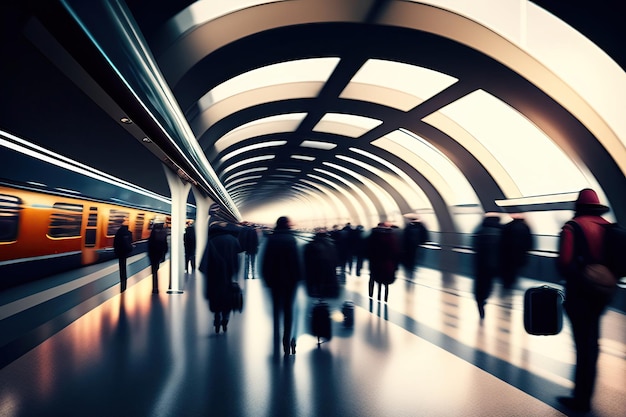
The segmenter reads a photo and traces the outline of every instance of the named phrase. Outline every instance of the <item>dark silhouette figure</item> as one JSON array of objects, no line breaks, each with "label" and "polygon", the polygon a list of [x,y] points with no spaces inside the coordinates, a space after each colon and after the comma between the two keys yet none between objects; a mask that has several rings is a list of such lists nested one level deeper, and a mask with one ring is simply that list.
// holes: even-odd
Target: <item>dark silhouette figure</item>
[{"label": "dark silhouette figure", "polygon": [[[564,307],[572,326],[572,332],[576,350],[576,364],[574,380],[575,386],[571,397],[559,397],[558,399],[562,404],[575,411],[589,411],[591,407],[591,400],[595,385],[599,350],[598,341],[600,334],[600,319],[609,301],[606,296],[590,290],[582,279],[579,258],[582,256],[576,248],[580,248],[580,242],[576,242],[576,235],[572,225],[566,223],[561,230],[557,263],[560,272],[566,281]],[[591,259],[602,261],[603,242],[605,227],[608,223],[601,215],[609,211],[608,207],[601,204],[595,191],[588,189],[582,189],[579,194],[575,204],[575,214],[572,220],[580,225],[587,243]]]},{"label": "dark silhouette figure", "polygon": [[193,272],[196,267],[196,236],[194,227],[192,222],[188,222],[184,234],[183,238],[185,258],[185,272]]},{"label": "dark silhouette figure", "polygon": [[496,214],[487,213],[483,219],[480,226],[475,230],[473,238],[473,248],[475,252],[474,261],[475,276],[474,277],[474,294],[481,320],[485,317],[485,312],[484,308],[488,298],[491,294],[493,285],[493,281],[499,272],[499,249],[501,234],[501,225],[499,216]]},{"label": "dark silhouette figure", "polygon": [[339,240],[340,246],[338,249],[338,253],[341,273],[343,277],[352,273],[353,265],[353,259],[355,250],[354,243],[354,230],[351,225],[351,223],[346,223],[339,233]]},{"label": "dark silhouette figure", "polygon": [[133,243],[132,232],[130,232],[127,224],[123,221],[116,232],[113,243],[115,256],[118,258],[120,279],[121,292],[124,292],[127,287],[127,259],[133,249]]},{"label": "dark silhouette figure", "polygon": [[282,314],[283,322],[283,333],[282,342],[284,353],[288,355],[291,347],[291,352],[295,354],[295,337],[292,339],[293,308],[295,292],[302,273],[299,253],[296,239],[291,230],[291,222],[288,217],[282,216],[277,221],[273,233],[267,236],[267,240],[262,259],[262,273],[266,284],[271,290],[273,302],[274,336],[274,347],[278,349],[280,338],[280,319]]},{"label": "dark silhouette figure", "polygon": [[533,247],[533,238],[530,228],[524,219],[520,215],[515,215],[513,220],[503,226],[502,231],[500,244],[501,254],[501,277],[504,289],[509,289],[513,288],[517,281],[520,271],[526,264],[528,260],[528,253]]},{"label": "dark silhouette figure", "polygon": [[304,250],[304,262],[305,280],[308,294],[312,297],[321,298],[336,298],[339,294],[339,283],[337,278],[336,267],[338,260],[337,250],[333,241],[325,229],[317,230],[313,240],[305,245]]},{"label": "dark silhouette figure", "polygon": [[396,278],[396,274],[401,258],[402,251],[400,240],[397,232],[391,224],[387,222],[382,222],[372,229],[370,236],[367,239],[367,254],[369,261],[370,278],[369,283],[369,297],[372,298],[374,290],[374,283],[378,283],[378,301],[381,300],[382,285],[385,289],[384,302],[388,302],[388,294],[389,290],[388,286],[394,282]]},{"label": "dark silhouette figure", "polygon": [[245,221],[242,225],[242,229],[239,235],[240,244],[245,253],[244,268],[244,279],[250,278],[254,279],[256,274],[256,258],[258,251],[259,242],[258,233],[255,226]]},{"label": "dark silhouette figure", "polygon": [[154,223],[151,233],[148,240],[148,255],[150,260],[152,273],[152,281],[153,285],[152,294],[158,294],[158,272],[160,265],[165,259],[166,253],[168,252],[167,231],[164,227],[164,223]]},{"label": "dark silhouette figure", "polygon": [[355,259],[355,272],[357,277],[360,277],[364,261],[367,257],[366,252],[366,240],[364,236],[364,229],[363,225],[357,225],[353,231],[353,239]]},{"label": "dark silhouette figure", "polygon": [[231,300],[231,283],[236,280],[239,270],[239,254],[242,250],[238,237],[240,232],[240,227],[227,221],[225,217],[221,215],[221,210],[215,202],[210,209],[211,216],[209,221],[208,242],[199,269],[205,274],[206,280],[205,289],[210,311],[214,313],[214,324],[215,332],[219,334],[220,328],[226,333],[232,307]]},{"label": "dark silhouette figure", "polygon": [[420,247],[429,240],[429,233],[427,229],[417,216],[413,216],[403,231],[402,238],[402,249],[403,251],[402,262],[405,272],[407,278],[413,280],[416,266],[419,264],[421,252]]}]

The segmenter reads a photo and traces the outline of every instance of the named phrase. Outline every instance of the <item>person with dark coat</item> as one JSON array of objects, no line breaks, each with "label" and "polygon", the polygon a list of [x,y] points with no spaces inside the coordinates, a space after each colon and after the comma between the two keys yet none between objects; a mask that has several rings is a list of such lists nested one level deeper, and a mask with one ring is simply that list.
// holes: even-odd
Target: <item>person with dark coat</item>
[{"label": "person with dark coat", "polygon": [[115,235],[113,245],[115,254],[118,259],[119,266],[120,280],[121,292],[124,292],[127,286],[127,259],[133,249],[133,240],[132,235],[125,220],[121,222],[121,223]]},{"label": "person with dark coat", "polygon": [[205,275],[205,294],[209,304],[210,311],[214,313],[214,327],[217,334],[221,328],[226,333],[232,307],[231,302],[231,283],[237,279],[240,264],[239,255],[242,251],[238,237],[241,227],[228,221],[226,217],[222,215],[220,206],[215,203],[210,206],[209,227],[207,245],[199,268]]},{"label": "person with dark coat", "polygon": [[267,286],[271,291],[273,303],[274,337],[274,346],[277,351],[280,341],[280,320],[282,314],[283,324],[283,332],[282,343],[284,354],[288,355],[291,347],[291,354],[295,353],[296,339],[292,337],[293,309],[295,294],[298,284],[302,276],[302,269],[299,251],[296,239],[291,230],[292,224],[288,217],[283,216],[278,218],[272,234],[268,235],[262,259],[262,274]]},{"label": "person with dark coat", "polygon": [[414,276],[416,266],[418,265],[421,252],[419,247],[429,240],[429,232],[425,226],[416,215],[411,217],[409,222],[403,230],[402,239],[402,249],[403,253],[402,258],[402,262],[405,272],[407,278],[412,280]]},{"label": "person with dark coat", "polygon": [[367,257],[366,252],[366,240],[364,236],[364,229],[363,225],[357,225],[353,231],[353,240],[355,248],[355,272],[357,277],[360,277],[364,261]]},{"label": "person with dark coat", "polygon": [[304,262],[305,280],[308,294],[312,297],[323,298],[334,298],[338,296],[339,292],[339,283],[336,270],[338,256],[336,247],[332,239],[325,229],[318,229],[315,234],[312,241],[306,244],[304,248]]},{"label": "person with dark coat", "polygon": [[501,250],[501,277],[504,289],[511,289],[516,283],[520,271],[526,264],[528,260],[528,253],[533,247],[533,237],[530,228],[527,223],[521,215],[517,214],[512,216],[512,220],[502,227],[500,250]]},{"label": "person with dark coat", "polygon": [[[582,255],[575,250],[579,246],[576,241],[576,236],[573,225],[566,223],[561,230],[557,263],[559,271],[566,281],[564,307],[572,327],[572,334],[576,349],[576,363],[572,396],[557,398],[560,402],[571,410],[585,412],[591,410],[591,402],[595,385],[599,352],[598,342],[600,335],[600,319],[605,310],[610,299],[603,295],[590,290],[583,281],[577,261]],[[587,188],[580,191],[575,204],[575,214],[572,220],[580,226],[588,245],[589,253],[593,259],[602,260],[603,240],[606,226],[609,222],[600,215],[609,211],[608,207],[601,204],[595,191]]]},{"label": "person with dark coat", "polygon": [[397,231],[392,226],[389,222],[382,222],[372,229],[370,236],[367,239],[367,256],[369,260],[370,279],[369,282],[369,297],[373,299],[374,283],[378,283],[378,301],[381,300],[382,285],[385,289],[384,302],[388,302],[388,286],[394,282],[396,278],[396,274],[401,258],[402,251],[400,242]]},{"label": "person with dark coat", "polygon": [[148,256],[150,260],[152,273],[152,281],[153,285],[152,294],[158,294],[158,272],[161,262],[163,262],[168,251],[167,233],[163,223],[154,223],[151,233],[148,240]]},{"label": "person with dark coat", "polygon": [[474,295],[481,320],[485,318],[485,305],[492,291],[493,281],[499,273],[499,269],[500,263],[499,258],[500,254],[499,250],[501,235],[501,227],[500,218],[497,213],[486,213],[479,227],[475,231],[473,237],[473,248],[475,252],[474,261]]},{"label": "person with dark coat", "polygon": [[196,267],[196,239],[195,230],[192,222],[191,221],[187,223],[183,238],[185,259],[185,272],[193,272]]}]

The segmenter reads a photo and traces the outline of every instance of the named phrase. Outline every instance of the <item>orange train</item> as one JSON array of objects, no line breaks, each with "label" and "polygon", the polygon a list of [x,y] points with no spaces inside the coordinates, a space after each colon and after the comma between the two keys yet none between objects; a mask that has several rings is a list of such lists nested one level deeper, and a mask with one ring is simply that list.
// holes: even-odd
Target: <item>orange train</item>
[{"label": "orange train", "polygon": [[21,189],[0,185],[0,290],[66,270],[114,258],[113,239],[121,221],[126,221],[133,235],[133,239],[140,251],[150,235],[151,228],[155,221],[165,222],[169,229],[170,214],[85,199],[77,196],[61,194],[53,194],[30,189]]}]

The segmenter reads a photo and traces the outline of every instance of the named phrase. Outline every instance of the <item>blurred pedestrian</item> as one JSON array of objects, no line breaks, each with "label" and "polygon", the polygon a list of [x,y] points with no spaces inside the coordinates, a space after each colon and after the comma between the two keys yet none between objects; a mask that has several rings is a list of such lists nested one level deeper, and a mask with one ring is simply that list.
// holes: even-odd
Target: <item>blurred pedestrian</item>
[{"label": "blurred pedestrian", "polygon": [[395,282],[396,274],[401,258],[402,251],[400,242],[396,229],[388,222],[382,222],[372,229],[370,236],[367,239],[367,256],[369,260],[370,279],[369,280],[369,297],[373,299],[374,283],[378,283],[378,301],[380,301],[382,289],[383,285],[385,289],[384,302],[388,302],[389,285]]},{"label": "blurred pedestrian", "polygon": [[584,236],[578,235],[574,229],[574,225],[568,222],[563,226],[560,236],[557,264],[559,270],[566,281],[564,306],[572,327],[572,334],[576,349],[576,364],[572,397],[558,397],[559,402],[572,410],[585,412],[590,410],[595,385],[599,352],[598,340],[600,336],[600,319],[606,308],[609,300],[604,294],[595,292],[584,283],[579,263],[584,255],[580,252],[585,240],[592,259],[602,260],[603,243],[605,227],[608,223],[601,215],[609,211],[608,207],[601,204],[595,191],[587,188],[580,191],[575,204],[575,213],[572,221],[579,225]]},{"label": "blurred pedestrian", "polygon": [[330,237],[325,228],[321,228],[316,231],[312,240],[304,246],[304,269],[306,286],[309,296],[319,298],[336,298],[339,294],[339,282],[337,278],[336,266],[338,257],[337,250],[333,241]]},{"label": "blurred pedestrian", "polygon": [[244,266],[244,279],[255,279],[256,269],[256,257],[258,252],[259,240],[257,228],[252,224],[248,222],[243,222],[241,231],[239,235],[240,244],[245,253]]},{"label": "blurred pedestrian", "polygon": [[355,268],[356,276],[359,277],[361,276],[361,272],[364,262],[366,258],[366,240],[364,234],[364,225],[357,225],[353,232],[353,240],[355,247],[355,261],[356,263]]},{"label": "blurred pedestrian", "polygon": [[505,224],[502,228],[500,247],[501,253],[501,278],[504,289],[509,289],[513,288],[517,281],[521,269],[527,264],[529,251],[533,249],[533,237],[529,226],[521,214],[513,214],[511,221]]},{"label": "blurred pedestrian", "polygon": [[474,261],[474,295],[481,320],[485,318],[485,305],[492,291],[493,281],[499,273],[499,268],[500,264],[499,259],[500,253],[499,248],[501,236],[501,227],[500,218],[497,213],[486,213],[481,223],[474,233],[473,238],[473,248],[475,252]]},{"label": "blurred pedestrian", "polygon": [[114,246],[114,252],[118,259],[120,279],[121,292],[124,292],[127,287],[127,259],[133,249],[133,241],[132,234],[128,227],[128,219],[122,219],[119,223],[120,225],[115,234],[113,246]]},{"label": "blurred pedestrian", "polygon": [[221,208],[217,203],[213,203],[208,211],[210,215],[207,244],[199,268],[206,278],[205,287],[205,294],[209,304],[210,311],[214,313],[213,325],[217,334],[221,331],[226,332],[232,308],[232,282],[237,279],[239,268],[239,254],[242,250],[238,238],[241,227],[230,222],[223,213]]},{"label": "blurred pedestrian", "polygon": [[151,265],[153,287],[152,292],[154,294],[158,294],[158,272],[161,262],[163,262],[168,251],[167,232],[162,222],[155,222],[153,226],[151,233],[148,240],[148,254]]},{"label": "blurred pedestrian", "polygon": [[406,277],[411,281],[414,277],[415,269],[420,261],[421,251],[420,247],[429,240],[429,233],[427,229],[416,213],[410,213],[404,216],[409,220],[403,231],[402,238],[402,262],[405,272]]},{"label": "blurred pedestrian", "polygon": [[277,351],[280,341],[280,320],[282,315],[283,323],[283,332],[282,343],[284,354],[295,353],[296,339],[292,337],[293,311],[294,298],[298,283],[301,279],[302,270],[299,251],[296,239],[291,230],[292,226],[291,220],[286,215],[278,218],[273,232],[267,236],[267,240],[262,258],[262,274],[266,284],[271,291],[273,303],[274,337],[274,346]]},{"label": "blurred pedestrian", "polygon": [[193,272],[196,267],[196,238],[194,226],[192,221],[188,221],[184,234],[183,238],[185,258],[185,272]]}]

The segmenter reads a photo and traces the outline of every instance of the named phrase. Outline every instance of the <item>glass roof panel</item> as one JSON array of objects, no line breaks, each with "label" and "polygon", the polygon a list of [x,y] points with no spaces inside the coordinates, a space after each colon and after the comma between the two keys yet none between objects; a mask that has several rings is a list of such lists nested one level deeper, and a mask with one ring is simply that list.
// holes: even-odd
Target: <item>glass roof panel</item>
[{"label": "glass roof panel", "polygon": [[247,146],[243,146],[229,153],[220,159],[220,164],[229,159],[243,153],[248,152],[253,150],[280,146],[284,145],[288,142],[284,140],[278,141],[269,141],[255,144]]},{"label": "glass roof panel", "polygon": [[301,147],[305,147],[324,150],[329,150],[334,148],[337,147],[337,144],[328,142],[315,141],[309,140],[304,140],[300,145]]},{"label": "glass roof panel", "polygon": [[473,189],[461,171],[440,151],[420,136],[403,128],[392,132],[381,138],[372,142],[372,144],[392,153],[399,158],[407,162],[428,179],[441,194],[448,205],[477,204],[479,201]]},{"label": "glass roof panel", "polygon": [[312,130],[319,132],[323,132],[356,138],[361,136],[370,130],[382,124],[381,120],[355,115],[336,113],[326,113]]},{"label": "glass roof panel", "polygon": [[269,134],[287,132],[292,132],[296,130],[307,113],[288,113],[255,120],[242,125],[230,131],[215,142],[214,147],[218,153],[231,146],[236,145],[243,141],[253,137]]},{"label": "glass roof panel", "polygon": [[[332,56],[332,58],[314,58],[283,62],[266,66],[246,72],[230,79],[218,85],[205,94],[198,103],[201,112],[216,103],[241,93],[266,87],[286,84],[320,82],[319,89],[326,82],[338,63],[340,59]],[[305,96],[298,94],[298,89],[294,89],[292,98],[315,97],[320,90],[308,91]]]},{"label": "glass roof panel", "polygon": [[372,102],[406,111],[411,109],[458,81],[458,79],[436,71],[417,66],[399,62],[376,59],[369,59],[358,71],[340,95],[341,98]]},{"label": "glass roof panel", "polygon": [[275,158],[275,155],[266,155],[262,156],[259,156],[240,161],[227,167],[222,171],[222,175],[223,175],[232,170],[244,165],[252,163],[261,161],[268,160]]},{"label": "glass roof panel", "polygon": [[383,158],[358,148],[350,148],[350,150],[371,159],[388,168],[388,171],[379,170],[378,176],[387,181],[408,201],[413,205],[412,209],[422,209],[427,208],[432,209],[432,205],[421,188],[403,171]]},{"label": "glass roof panel", "polygon": [[[523,196],[551,194],[578,190],[587,186],[588,182],[580,170],[546,134],[516,110],[504,102],[482,90],[478,90],[441,109],[442,113],[454,120],[473,136],[477,138],[507,171],[516,184]],[[506,195],[509,198],[521,196]]]}]

